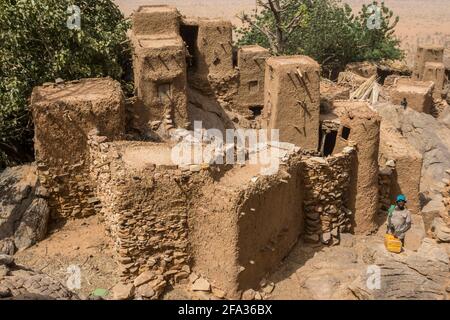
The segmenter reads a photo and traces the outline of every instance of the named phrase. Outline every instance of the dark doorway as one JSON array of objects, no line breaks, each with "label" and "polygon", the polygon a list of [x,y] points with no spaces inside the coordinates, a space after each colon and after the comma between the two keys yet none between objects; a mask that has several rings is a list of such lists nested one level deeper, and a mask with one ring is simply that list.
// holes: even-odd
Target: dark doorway
[{"label": "dark doorway", "polygon": [[186,59],[188,69],[195,69],[197,62],[197,56],[196,52],[198,33],[198,26],[194,25],[181,25],[180,29],[180,33],[182,38],[185,43],[187,48],[187,52]]},{"label": "dark doorway", "polygon": [[253,120],[254,119],[255,119],[260,116],[261,116],[263,107],[261,106],[251,106],[253,107],[249,107],[249,109],[252,113]]},{"label": "dark doorway", "polygon": [[336,144],[337,132],[338,131],[331,131],[326,134],[323,149],[323,156],[325,157],[331,155],[333,152]]},{"label": "dark doorway", "polygon": [[232,56],[233,66],[234,68],[238,66],[238,51],[234,46],[232,52]]},{"label": "dark doorway", "polygon": [[349,139],[350,133],[351,132],[350,128],[344,126],[342,130],[342,137],[343,139],[347,140]]}]

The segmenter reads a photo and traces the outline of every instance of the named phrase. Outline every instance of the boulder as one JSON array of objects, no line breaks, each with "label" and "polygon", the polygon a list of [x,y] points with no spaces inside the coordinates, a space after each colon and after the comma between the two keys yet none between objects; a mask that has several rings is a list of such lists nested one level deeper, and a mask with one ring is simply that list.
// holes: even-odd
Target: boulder
[{"label": "boulder", "polygon": [[205,279],[204,278],[200,278],[196,280],[195,281],[192,286],[192,290],[195,291],[200,291],[209,292],[211,288],[211,286],[209,282]]},{"label": "boulder", "polygon": [[0,254],[0,265],[4,265],[8,266],[14,263],[14,258],[12,256],[5,254]]},{"label": "boulder", "polygon": [[41,299],[38,297],[45,297],[46,299],[69,300],[77,300],[80,298],[57,280],[45,274],[31,270],[28,268],[15,265],[12,265],[8,270],[7,274],[0,278],[0,298],[13,299],[25,299],[30,300]]},{"label": "boulder", "polygon": [[8,255],[12,255],[14,254],[16,249],[15,248],[14,240],[10,238],[6,238],[2,240],[0,240],[0,253],[6,254]]},{"label": "boulder", "polygon": [[[448,285],[449,273],[449,258],[446,251],[446,246],[428,238],[423,239],[420,246],[416,252],[406,249],[398,254],[387,252],[384,243],[384,234],[367,236],[358,236],[341,234],[344,245],[330,247],[314,248],[304,243],[297,244],[293,249],[290,256],[277,272],[269,278],[278,281],[271,295],[272,299],[336,299],[343,300],[359,299],[382,300],[411,299],[417,300],[428,299],[440,300],[445,298]],[[286,274],[294,275],[286,278]]]},{"label": "boulder", "polygon": [[433,222],[431,230],[438,241],[443,242],[450,242],[450,226],[445,222],[443,218],[439,217],[436,217]]},{"label": "boulder", "polygon": [[130,284],[119,283],[112,289],[113,295],[113,299],[118,300],[127,300],[131,298],[132,298],[135,289],[134,285],[130,283]]},{"label": "boulder", "polygon": [[39,183],[36,173],[36,167],[33,165],[25,165],[6,169],[0,174],[0,252],[12,254],[17,250],[26,249],[44,238],[46,234],[49,215],[49,208],[47,202],[44,197],[45,193],[40,191]]},{"label": "boulder", "polygon": [[420,248],[422,241],[425,237],[426,235],[424,222],[422,216],[417,214],[412,214],[412,222],[411,229],[406,233],[405,240],[405,248],[411,250],[416,251]]},{"label": "boulder", "polygon": [[353,282],[348,287],[358,299],[381,300],[392,300],[396,299],[407,300],[441,300],[445,298],[449,267],[449,259],[445,249],[441,248],[437,243],[427,238],[423,240],[418,252],[407,251],[401,254],[394,254],[386,251],[382,242],[372,244],[366,248],[372,266],[379,268],[379,286],[371,287],[367,285],[373,281],[369,278],[377,275],[366,270]]},{"label": "boulder", "polygon": [[427,232],[431,230],[433,222],[435,218],[440,216],[440,214],[446,211],[443,201],[442,195],[438,194],[435,194],[426,204],[422,209],[422,216],[424,221],[426,233]]},{"label": "boulder", "polygon": [[395,127],[419,153],[423,155],[422,173],[421,176],[420,191],[424,193],[436,194],[440,192],[443,187],[442,178],[446,176],[445,172],[450,166],[450,128],[445,125],[441,120],[435,118],[431,115],[415,111],[410,108],[405,109],[400,106],[396,106],[389,103],[378,103],[375,107],[383,119],[383,121],[389,122],[389,125]]},{"label": "boulder", "polygon": [[242,293],[242,295],[241,299],[244,300],[254,300],[256,295],[256,291],[252,289],[249,289],[247,290]]}]

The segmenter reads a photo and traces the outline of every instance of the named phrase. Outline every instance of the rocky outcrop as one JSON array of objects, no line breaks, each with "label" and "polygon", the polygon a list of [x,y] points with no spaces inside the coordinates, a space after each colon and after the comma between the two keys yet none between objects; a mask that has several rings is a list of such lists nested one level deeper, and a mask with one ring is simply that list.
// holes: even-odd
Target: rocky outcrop
[{"label": "rocky outcrop", "polygon": [[39,185],[36,173],[36,167],[33,165],[25,165],[6,169],[0,175],[0,253],[13,254],[15,251],[27,248],[44,238],[46,234],[49,215],[49,208],[45,199],[47,191]]},{"label": "rocky outcrop", "polygon": [[436,217],[433,222],[431,229],[436,239],[441,242],[450,242],[450,220],[448,219],[445,220],[441,217]]},{"label": "rocky outcrop", "polygon": [[449,275],[449,259],[445,250],[437,245],[432,239],[424,239],[421,246],[418,251],[413,253],[407,252],[399,255],[390,253],[385,250],[382,243],[378,243],[372,246],[368,246],[364,259],[367,264],[375,266],[380,270],[380,277],[379,286],[370,287],[367,283],[372,283],[371,274],[364,269],[364,273],[349,286],[350,289],[357,298],[362,299],[390,300],[395,299],[428,300],[432,299],[437,300],[445,299],[446,293],[446,285]]},{"label": "rocky outcrop", "polygon": [[384,120],[397,129],[399,133],[403,135],[413,147],[423,155],[422,177],[421,182],[420,191],[423,192],[439,193],[444,186],[441,180],[445,175],[445,171],[450,168],[450,129],[441,119],[436,119],[432,116],[424,113],[417,112],[409,108],[405,110],[402,106],[397,106],[387,103],[380,103],[375,107]]},{"label": "rocky outcrop", "polygon": [[382,234],[374,236],[356,236],[342,233],[340,246],[324,247],[320,248],[316,246],[300,243],[296,246],[279,270],[269,278],[277,283],[271,295],[273,299],[327,299],[396,300],[417,300],[430,299],[437,300],[446,299],[449,275],[449,258],[444,246],[428,238],[423,240],[417,252],[406,249],[399,254],[388,252],[384,246]]},{"label": "rocky outcrop", "polygon": [[36,272],[15,264],[12,256],[0,254],[0,299],[40,299],[78,300],[78,296],[70,291],[63,285],[56,280],[42,273]]}]

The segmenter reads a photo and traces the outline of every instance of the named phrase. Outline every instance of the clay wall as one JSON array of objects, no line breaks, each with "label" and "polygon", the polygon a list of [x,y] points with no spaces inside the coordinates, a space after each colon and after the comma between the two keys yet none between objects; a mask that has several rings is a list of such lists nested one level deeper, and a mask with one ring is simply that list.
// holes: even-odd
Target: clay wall
[{"label": "clay wall", "polygon": [[431,81],[435,83],[433,94],[434,97],[439,99],[442,98],[442,93],[444,88],[445,74],[445,64],[438,62],[426,62],[424,68],[422,80],[425,81]]},{"label": "clay wall", "polygon": [[246,165],[242,167],[234,167],[213,183],[204,186],[202,201],[194,203],[191,212],[189,234],[194,254],[194,263],[193,268],[197,273],[210,280],[211,284],[225,291],[228,298],[239,298],[242,292],[249,288],[257,288],[261,280],[268,272],[273,271],[290,250],[303,230],[303,214],[302,203],[303,186],[300,171],[301,165],[299,156],[290,156],[277,174],[269,176],[260,175],[259,165]]},{"label": "clay wall", "polygon": [[320,81],[320,68],[319,64],[309,57],[303,56],[285,56],[283,57],[271,57],[267,61],[265,80],[265,100],[263,114],[264,125],[269,129],[279,129],[280,136],[280,141],[292,143],[304,149],[317,150],[318,146],[320,102],[320,95],[319,91]]},{"label": "clay wall", "polygon": [[423,80],[425,65],[428,62],[434,62],[443,63],[444,52],[444,48],[439,46],[418,46],[416,54],[415,62],[413,72],[413,78],[416,80]]},{"label": "clay wall", "polygon": [[52,84],[34,88],[31,100],[32,109],[35,126],[35,149],[39,178],[43,186],[48,190],[50,195],[49,202],[53,218],[84,217],[94,214],[101,208],[98,199],[94,197],[89,175],[89,162],[88,133],[93,129],[112,139],[118,139],[125,133],[125,111],[123,94],[119,83],[109,78],[101,79],[85,79],[58,85]]},{"label": "clay wall", "polygon": [[179,34],[180,14],[176,8],[164,5],[147,5],[145,6],[140,6],[137,11],[134,12],[132,16],[132,27],[134,35],[139,36],[151,35],[169,38],[175,37]]},{"label": "clay wall", "polygon": [[261,280],[270,272],[275,271],[282,259],[286,257],[297,241],[299,236],[304,230],[305,221],[303,209],[304,182],[301,172],[301,163],[297,160],[288,166],[284,167],[278,175],[265,178],[262,177],[239,195],[238,205],[234,213],[239,215],[237,240],[238,254],[238,262],[241,269],[238,276],[239,289],[243,290],[251,288],[258,288]]},{"label": "clay wall", "polygon": [[219,79],[225,77],[233,71],[233,67],[232,26],[231,22],[219,19],[199,19],[198,23],[199,25],[197,42],[198,50],[198,57],[196,73],[203,76],[210,77],[213,79]]},{"label": "clay wall", "polygon": [[430,113],[432,109],[433,103],[433,97],[434,83],[430,81],[419,81],[413,80],[409,78],[401,78],[397,80],[397,81],[395,86],[390,90],[390,94],[392,103],[399,105],[406,99],[408,108],[411,108],[418,112]]},{"label": "clay wall", "polygon": [[184,45],[180,37],[165,39],[153,39],[142,37],[133,37],[134,55],[134,64],[136,93],[138,100],[134,107],[134,127],[139,129],[143,132],[152,129],[156,129],[151,124],[158,121],[166,125],[158,127],[162,131],[166,131],[174,127],[180,127],[184,128],[188,126],[187,101],[187,87],[185,49]]},{"label": "clay wall", "polygon": [[335,108],[334,113],[338,115],[341,124],[349,129],[348,140],[355,144],[356,148],[356,155],[353,159],[351,169],[352,174],[350,182],[349,195],[347,206],[354,214],[353,231],[357,234],[367,234],[373,232],[376,227],[375,220],[378,210],[378,169],[378,156],[380,136],[380,125],[381,119],[369,106],[366,102],[340,101],[335,103]]},{"label": "clay wall", "polygon": [[238,54],[239,84],[239,89],[236,103],[240,109],[244,112],[248,111],[250,107],[263,107],[264,103],[264,82],[266,59],[270,57],[270,53],[268,50],[257,45],[251,45],[249,46],[244,46],[239,49]]},{"label": "clay wall", "polygon": [[393,161],[395,165],[393,171],[390,189],[390,203],[394,205],[397,194],[405,194],[408,201],[407,205],[413,214],[419,214],[421,210],[419,195],[420,191],[420,184],[423,161],[422,155],[394,128],[383,122],[382,122],[380,134],[380,141],[379,160],[380,164],[384,164],[389,161]]}]

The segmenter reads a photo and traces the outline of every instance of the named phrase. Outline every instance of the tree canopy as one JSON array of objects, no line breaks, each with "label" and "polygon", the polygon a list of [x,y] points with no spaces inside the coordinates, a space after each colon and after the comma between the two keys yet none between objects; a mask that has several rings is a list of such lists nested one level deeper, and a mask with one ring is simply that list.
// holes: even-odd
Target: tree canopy
[{"label": "tree canopy", "polygon": [[394,36],[394,30],[399,20],[390,9],[385,6],[384,2],[380,3],[374,2],[363,6],[357,15],[353,14],[351,7],[339,0],[258,0],[259,10],[250,14],[244,12],[239,16],[244,25],[236,30],[239,37],[238,45],[257,44],[270,49],[275,55],[288,54],[303,54],[315,58],[325,70],[336,70],[344,67],[347,63],[366,60],[377,61],[385,59],[401,59],[403,54],[399,47],[400,41]]},{"label": "tree canopy", "polygon": [[[34,86],[53,81],[58,78],[72,80],[81,78],[110,76],[121,81],[127,90],[131,84],[123,77],[130,62],[130,55],[126,34],[129,24],[113,0],[0,0],[0,167],[32,159],[32,141],[33,131],[28,104],[28,99]],[[75,11],[70,9],[74,4],[80,8],[80,28],[70,28],[68,24]]]}]

